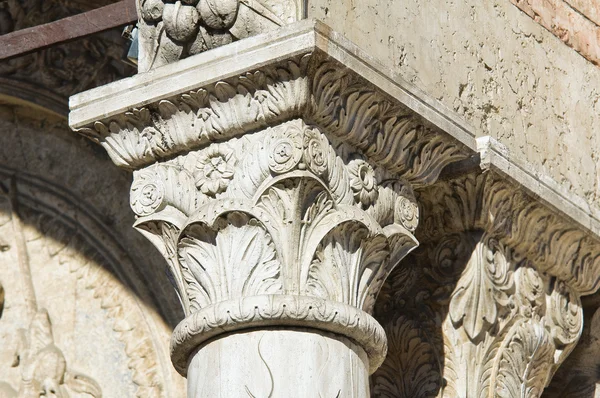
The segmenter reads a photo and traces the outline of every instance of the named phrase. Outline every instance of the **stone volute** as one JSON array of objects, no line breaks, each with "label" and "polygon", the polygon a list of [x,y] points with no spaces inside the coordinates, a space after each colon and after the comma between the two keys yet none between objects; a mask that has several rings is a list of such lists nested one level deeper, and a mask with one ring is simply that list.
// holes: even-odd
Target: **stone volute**
[{"label": "stone volute", "polygon": [[[172,364],[188,379],[188,397],[369,397],[369,377],[386,359],[387,339],[383,327],[372,316],[376,297],[391,271],[425,238],[428,255],[459,253],[440,264],[453,272],[441,290],[424,279],[406,279],[406,264],[387,285],[392,309],[383,322],[394,344],[387,362],[375,376],[374,392],[380,397],[426,396],[446,384],[445,397],[490,396],[496,387],[482,387],[482,377],[492,377],[502,395],[528,387],[528,359],[521,360],[525,370],[508,380],[500,371],[515,342],[539,335],[547,348],[536,364],[540,371],[531,396],[537,396],[577,341],[580,326],[580,295],[597,290],[600,270],[596,220],[584,230],[572,219],[551,230],[542,229],[549,208],[561,208],[563,199],[539,203],[528,194],[547,195],[530,184],[518,201],[508,188],[499,195],[493,187],[513,179],[501,156],[492,159],[492,147],[478,148],[473,131],[455,116],[407,83],[394,80],[365,54],[321,23],[306,20],[280,26],[303,17],[302,7],[290,1],[285,7],[256,1],[140,1],[140,75],[71,97],[70,126],[103,146],[116,165],[134,172],[129,202],[138,219],[134,226],[156,245],[167,261],[169,277],[178,292],[186,317],[173,332],[171,347]],[[489,170],[486,177],[471,177],[431,188],[447,165],[480,162]],[[398,311],[393,300],[406,304],[427,296],[409,293],[411,287],[449,295],[426,312],[422,302]],[[426,345],[411,343],[426,336],[429,327],[443,335],[426,354],[409,351]],[[393,380],[406,387],[420,378],[426,375],[425,390],[394,390]],[[440,321],[421,326],[411,311],[420,319],[427,314]],[[583,264],[587,276],[560,262]],[[524,172],[516,177],[517,186],[527,184]],[[421,210],[427,222],[417,230]],[[503,222],[521,214],[519,223]],[[501,325],[510,336],[497,333]],[[426,261],[414,269],[428,269]],[[493,370],[482,369],[484,359]],[[425,367],[418,359],[432,362]]]}]

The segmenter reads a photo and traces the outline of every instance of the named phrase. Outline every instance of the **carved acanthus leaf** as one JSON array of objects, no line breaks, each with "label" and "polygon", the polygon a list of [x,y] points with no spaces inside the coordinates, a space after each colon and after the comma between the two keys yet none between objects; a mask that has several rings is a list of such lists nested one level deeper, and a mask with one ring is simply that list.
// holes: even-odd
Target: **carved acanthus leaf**
[{"label": "carved acanthus leaf", "polygon": [[472,229],[481,229],[498,236],[502,244],[513,249],[516,255],[529,260],[538,270],[557,277],[566,282],[580,294],[588,294],[596,290],[600,284],[600,253],[597,249],[599,243],[597,239],[586,233],[564,217],[534,199],[524,190],[502,179],[492,172],[481,174],[470,174],[454,180],[444,181],[431,188],[421,191],[419,196],[423,211],[427,216],[420,231],[420,240],[436,239],[441,235]]},{"label": "carved acanthus leaf", "polygon": [[379,269],[386,263],[389,252],[387,241],[383,236],[368,237],[369,233],[364,227],[346,223],[335,229],[323,240],[310,267],[306,284],[306,291],[309,295],[346,303],[362,309],[368,296],[375,296],[379,291],[371,292],[372,278],[379,273]]},{"label": "carved acanthus leaf", "polygon": [[[410,257],[416,264],[404,264],[391,275],[388,287],[383,288],[382,316],[387,320],[398,311],[420,322],[416,328],[436,341],[443,337],[444,364],[437,394],[449,398],[473,396],[539,397],[556,370],[577,343],[583,327],[583,321],[580,295],[596,283],[577,273],[584,269],[591,272],[598,251],[591,248],[592,237],[577,231],[564,220],[527,196],[523,191],[501,180],[492,173],[439,182],[433,187],[419,192],[425,222],[417,232],[421,240],[427,242],[420,253]],[[398,358],[410,350],[406,349],[396,354],[392,350],[384,366],[398,367]],[[411,282],[412,288],[397,285]],[[581,267],[570,268],[580,260]]]},{"label": "carved acanthus leaf", "polygon": [[[165,255],[188,317],[198,314],[212,314],[223,303],[268,296],[283,302],[303,297],[329,307],[354,308],[358,318],[349,323],[361,322],[372,309],[382,283],[399,261],[418,244],[413,234],[418,218],[418,211],[411,185],[378,166],[352,147],[302,120],[297,119],[222,143],[213,143],[205,148],[136,171],[132,191],[132,206],[140,216],[136,225]],[[264,325],[298,325],[302,318],[286,317],[240,313],[228,319],[213,319],[216,325],[226,321],[226,326],[195,327],[184,340],[197,341],[225,331]],[[380,363],[383,352],[377,351],[366,341],[373,336],[359,336],[351,331],[345,332],[336,328],[336,332],[361,341],[372,363]],[[310,327],[329,331],[323,318],[305,320]],[[329,323],[342,315],[334,312],[326,315]],[[298,316],[312,311],[311,307],[299,310]],[[201,101],[190,96],[186,101]],[[174,340],[175,346],[185,343]]]},{"label": "carved acanthus leaf", "polygon": [[[413,185],[420,186],[434,182],[445,165],[469,156],[466,147],[445,135],[402,104],[394,103],[384,94],[361,77],[316,51],[291,58],[263,68],[195,89],[171,98],[97,122],[80,130],[84,134],[102,143],[115,163],[122,167],[134,169],[191,149],[200,148],[212,142],[225,140],[296,118],[311,120],[333,137],[337,137],[361,152],[368,164],[359,169],[359,162],[347,169],[355,175],[348,186],[340,186],[335,195],[346,195],[346,189],[361,199],[367,208],[378,194],[377,182],[369,169],[376,164]],[[326,151],[319,156],[319,135],[310,138],[311,130],[303,132],[303,145],[307,154],[305,166],[320,175],[322,166],[319,162],[331,162]],[[328,171],[330,180],[342,180],[333,174],[341,169],[335,167]],[[281,155],[285,156],[283,144],[273,141]],[[152,116],[140,122],[147,112]],[[275,165],[271,158],[271,167],[284,167]]]},{"label": "carved acanthus leaf", "polygon": [[196,311],[211,304],[230,299],[256,295],[281,293],[283,288],[281,277],[281,264],[277,258],[270,236],[260,223],[241,213],[230,213],[220,219],[210,228],[196,224],[187,227],[180,241],[179,255],[183,274],[187,284],[186,288],[190,295],[190,310]]},{"label": "carved acanthus leaf", "polygon": [[496,324],[499,311],[498,306],[507,304],[508,295],[512,288],[511,265],[505,257],[504,248],[501,247],[496,239],[485,236],[475,235],[477,243],[474,251],[455,289],[450,302],[449,315],[455,327],[463,327],[468,337],[474,341],[479,339],[482,333],[486,332],[489,327]]},{"label": "carved acanthus leaf", "polygon": [[542,325],[534,321],[525,320],[515,324],[508,333],[497,359],[497,368],[494,372],[493,391],[494,396],[505,398],[519,397],[528,398],[536,398],[540,396],[551,375],[555,346],[551,343],[549,334]]}]

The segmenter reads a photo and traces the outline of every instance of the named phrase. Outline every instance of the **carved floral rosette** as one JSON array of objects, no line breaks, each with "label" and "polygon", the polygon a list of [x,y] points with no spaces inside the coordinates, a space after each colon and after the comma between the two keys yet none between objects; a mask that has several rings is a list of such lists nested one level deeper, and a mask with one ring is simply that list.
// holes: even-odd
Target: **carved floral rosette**
[{"label": "carved floral rosette", "polygon": [[[131,204],[138,217],[136,225],[163,253],[187,317],[173,333],[172,358],[178,371],[185,375],[188,355],[208,339],[240,329],[278,326],[311,328],[341,334],[355,341],[368,355],[372,372],[384,360],[387,343],[383,329],[371,316],[377,294],[390,272],[417,244],[415,233],[434,257],[418,267],[403,264],[383,297],[404,310],[385,322],[391,343],[393,366],[383,365],[375,392],[384,396],[433,396],[442,387],[441,396],[515,396],[519,384],[527,396],[535,396],[577,341],[581,324],[580,295],[594,292],[600,284],[600,257],[597,240],[503,179],[499,184],[492,173],[434,184],[445,167],[474,155],[458,138],[465,132],[448,115],[431,111],[429,103],[386,78],[335,35],[318,31],[313,29],[293,51],[264,55],[243,73],[231,69],[223,79],[211,69],[222,65],[219,55],[195,58],[207,62],[206,68],[184,60],[182,74],[202,69],[211,77],[190,87],[167,66],[152,82],[142,74],[128,84],[141,91],[151,85],[152,98],[136,98],[112,86],[121,103],[131,103],[128,112],[107,104],[106,96],[102,100],[109,111],[97,114],[89,110],[97,104],[84,96],[76,102],[74,124],[80,132],[102,145],[116,165],[134,171]],[[151,49],[161,64],[210,48],[204,30],[211,22],[224,24],[211,38],[228,40],[241,14],[241,2],[145,0],[141,29],[150,28],[151,48],[166,36],[165,47]],[[409,375],[417,387],[401,392],[391,383],[393,373]],[[244,62],[259,53],[252,40],[245,46],[234,44],[230,56],[244,54]],[[522,351],[544,365],[515,369],[527,361],[516,358]],[[409,370],[410,362],[423,358],[432,363]],[[268,43],[284,47],[290,37],[284,35]],[[429,331],[442,329],[443,336],[429,335]],[[174,90],[157,89],[176,82]],[[435,368],[444,374],[435,382]]]},{"label": "carved floral rosette", "polygon": [[[466,147],[431,124],[334,59],[315,48],[278,59],[258,69],[207,84],[104,118],[78,130],[104,147],[116,165],[135,171],[130,203],[139,218],[135,225],[162,251],[169,265],[169,273],[188,317],[174,333],[172,358],[181,374],[185,373],[187,356],[213,329],[230,331],[262,324],[309,327],[337,332],[359,343],[368,354],[372,372],[385,357],[385,333],[369,314],[382,284],[395,265],[418,244],[414,236],[420,215],[413,188],[433,183],[445,166],[468,155]],[[226,309],[219,302],[251,302],[258,301],[257,317],[249,317],[245,306]],[[312,309],[289,312],[287,300],[301,300],[318,303]]]},{"label": "carved floral rosette", "polygon": [[162,163],[157,163],[135,172],[131,193],[132,208],[139,217],[136,226],[158,246],[169,262],[170,273],[188,317],[177,327],[172,340],[172,357],[178,370],[185,374],[188,355],[204,341],[224,332],[261,326],[297,326],[335,332],[347,336],[361,345],[369,357],[371,370],[375,370],[385,358],[386,340],[382,328],[370,315],[381,285],[396,264],[418,244],[413,234],[418,218],[418,210],[410,185],[369,160],[366,156],[349,145],[327,136],[318,128],[298,119],[223,143],[213,143],[204,148]]}]

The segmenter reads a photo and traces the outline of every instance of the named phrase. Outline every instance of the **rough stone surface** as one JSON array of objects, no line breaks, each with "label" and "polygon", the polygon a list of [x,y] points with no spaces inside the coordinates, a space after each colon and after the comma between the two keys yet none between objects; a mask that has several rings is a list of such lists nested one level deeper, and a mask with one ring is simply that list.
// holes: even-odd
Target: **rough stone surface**
[{"label": "rough stone surface", "polygon": [[597,204],[600,197],[600,139],[595,132],[600,121],[600,70],[578,54],[508,1],[500,0],[477,2],[416,1],[344,2],[328,0],[316,0],[309,3],[309,16],[321,19],[392,69],[399,76],[412,82],[464,117],[476,130],[478,135],[491,135],[508,147],[513,155],[527,160],[543,173],[551,176],[565,187],[583,197],[591,204]]},{"label": "rough stone surface", "polygon": [[587,59],[597,65],[600,63],[600,29],[598,25],[599,17],[599,5],[597,1],[571,0],[567,1],[561,0],[539,1],[535,0],[510,0],[514,4],[560,39],[567,45],[574,49]]}]

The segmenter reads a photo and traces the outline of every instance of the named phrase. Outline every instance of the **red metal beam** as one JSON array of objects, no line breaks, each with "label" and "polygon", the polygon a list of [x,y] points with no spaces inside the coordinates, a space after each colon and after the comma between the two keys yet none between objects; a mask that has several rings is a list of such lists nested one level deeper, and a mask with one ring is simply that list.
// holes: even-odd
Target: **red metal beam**
[{"label": "red metal beam", "polygon": [[0,61],[20,56],[58,44],[70,41],[136,22],[137,16],[135,0],[122,0],[120,2],[45,24],[13,32],[0,36]]}]

